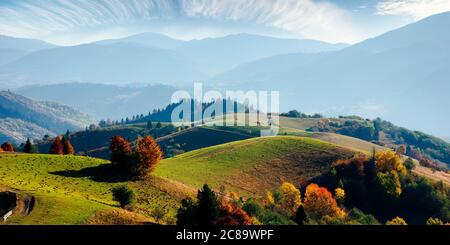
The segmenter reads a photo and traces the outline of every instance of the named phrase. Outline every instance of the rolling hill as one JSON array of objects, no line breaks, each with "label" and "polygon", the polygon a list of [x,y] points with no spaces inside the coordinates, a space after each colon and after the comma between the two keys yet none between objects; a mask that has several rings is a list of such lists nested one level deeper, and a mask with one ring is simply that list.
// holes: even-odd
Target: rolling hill
[{"label": "rolling hill", "polygon": [[338,146],[314,139],[289,136],[284,137],[277,137],[257,138],[239,141],[201,149],[163,160],[156,170],[156,175],[200,188],[205,182],[217,189],[221,185],[242,195],[260,195],[274,188],[284,181],[288,181],[297,184],[318,175],[329,168],[332,162],[342,158],[352,156],[352,152]]},{"label": "rolling hill", "polygon": [[[5,189],[12,189],[23,195],[30,195],[36,197],[36,204],[29,215],[18,214],[9,219],[7,223],[16,224],[65,224],[108,223],[117,218],[126,218],[127,212],[118,210],[116,202],[112,200],[111,189],[115,186],[126,184],[126,181],[111,181],[102,171],[107,165],[106,161],[92,158],[63,156],[27,154],[0,154],[0,188]],[[193,192],[191,188],[155,177],[145,181],[128,183],[138,191],[138,203],[135,208],[135,212],[142,215],[128,214],[135,217],[149,217],[152,210],[158,206],[167,212],[167,220],[173,219],[180,197]],[[153,218],[146,218],[145,220],[154,222]],[[106,211],[109,217],[103,217]],[[16,173],[11,176],[11,172]]]},{"label": "rolling hill", "polygon": [[73,109],[67,106],[52,102],[40,101],[35,101],[8,91],[0,91],[0,141],[24,142],[27,138],[38,139],[42,138],[46,134],[59,134],[63,133],[67,130],[78,130],[93,122],[93,119],[87,115]]}]

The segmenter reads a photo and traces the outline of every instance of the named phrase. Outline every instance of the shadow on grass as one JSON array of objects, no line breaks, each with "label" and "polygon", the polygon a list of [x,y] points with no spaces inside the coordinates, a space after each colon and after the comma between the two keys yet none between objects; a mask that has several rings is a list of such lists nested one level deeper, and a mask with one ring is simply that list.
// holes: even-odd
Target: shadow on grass
[{"label": "shadow on grass", "polygon": [[127,176],[124,172],[119,170],[116,166],[110,165],[101,165],[94,167],[90,167],[79,170],[67,170],[51,172],[49,173],[52,174],[67,177],[77,178],[81,178],[88,177],[92,180],[97,182],[101,182],[114,183],[123,182],[131,180],[130,176]]}]

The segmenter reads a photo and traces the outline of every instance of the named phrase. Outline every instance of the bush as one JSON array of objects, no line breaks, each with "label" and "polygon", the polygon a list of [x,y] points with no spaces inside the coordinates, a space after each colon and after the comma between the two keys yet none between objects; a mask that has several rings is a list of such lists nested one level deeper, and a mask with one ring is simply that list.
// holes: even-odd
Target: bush
[{"label": "bush", "polygon": [[113,198],[114,200],[119,202],[121,208],[125,208],[133,204],[135,197],[134,191],[127,186],[125,184],[124,186],[120,186],[112,189],[113,194]]},{"label": "bush", "polygon": [[386,222],[386,225],[407,225],[406,221],[402,218],[397,216],[397,217],[393,219]]}]

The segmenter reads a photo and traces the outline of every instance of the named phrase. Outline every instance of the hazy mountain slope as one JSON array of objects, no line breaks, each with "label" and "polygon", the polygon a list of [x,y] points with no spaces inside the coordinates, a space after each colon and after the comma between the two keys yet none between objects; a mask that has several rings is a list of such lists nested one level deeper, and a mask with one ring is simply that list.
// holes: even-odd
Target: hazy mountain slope
[{"label": "hazy mountain slope", "polygon": [[126,43],[133,43],[150,46],[165,49],[174,49],[184,44],[185,41],[174,39],[165,35],[156,33],[152,33],[148,32],[149,33],[143,33],[123,38],[117,39],[113,39],[103,40],[95,43],[98,44],[102,44],[121,43],[119,42]]},{"label": "hazy mountain slope", "polygon": [[[446,95],[450,88],[448,80],[450,73],[450,34],[447,27],[450,23],[450,13],[443,13],[429,18],[339,51],[325,54],[313,62],[297,62],[295,67],[280,61],[280,57],[269,58],[262,63],[256,62],[246,65],[249,69],[237,68],[217,77],[214,81],[228,84],[228,88],[254,89],[271,89],[280,91],[281,107],[285,110],[299,106],[305,112],[320,112],[333,115],[346,114],[356,114],[371,118],[380,116],[403,126],[442,136],[450,136],[450,125],[442,122],[450,122],[450,115],[444,112],[450,101],[450,97]],[[296,60],[301,60],[303,55],[299,54]],[[248,70],[256,71],[251,74],[247,73]]]},{"label": "hazy mountain slope", "polygon": [[7,65],[0,68],[0,84],[9,81],[15,81],[15,85],[22,84],[50,83],[76,81],[101,82],[116,83],[159,82],[173,83],[177,82],[190,81],[194,79],[200,79],[204,77],[201,70],[189,59],[173,51],[161,49],[130,43],[115,43],[117,44],[103,45],[90,44],[70,47],[65,47],[43,50],[35,52]]},{"label": "hazy mountain slope", "polygon": [[24,121],[19,119],[11,118],[0,118],[0,142],[6,142],[4,141],[15,142],[24,142],[28,138],[33,139],[37,139],[41,138],[45,135],[54,136],[54,133],[44,128],[33,123]]},{"label": "hazy mountain slope", "polygon": [[236,34],[218,38],[210,38],[199,40],[195,40],[188,42],[177,49],[179,51],[195,59],[204,66],[209,68],[211,74],[215,74],[219,72],[227,70],[247,62],[254,61],[276,55],[301,52],[304,53],[314,53],[339,50],[347,46],[346,44],[331,44],[319,41],[311,40],[285,39],[263,36],[247,34]]},{"label": "hazy mountain slope", "polygon": [[21,50],[30,52],[39,50],[43,49],[52,48],[56,46],[40,40],[34,39],[18,38],[1,35],[0,36],[0,48],[4,48],[11,49]]},{"label": "hazy mountain slope", "polygon": [[0,35],[0,66],[16,60],[34,51],[55,47],[54,45],[39,40],[31,39],[17,38],[6,36]]},{"label": "hazy mountain slope", "polygon": [[[49,132],[56,133],[63,133],[67,130],[77,130],[82,128],[93,121],[90,117],[67,106],[51,102],[44,102],[34,101],[22,96],[17,95],[7,91],[0,91],[0,119],[4,119],[0,122],[4,137],[9,137],[21,141],[25,139],[29,136],[39,136],[38,139]],[[30,132],[26,129],[33,130]],[[17,122],[17,126],[13,124]]]},{"label": "hazy mountain slope", "polygon": [[67,84],[44,85],[28,86],[15,90],[15,92],[22,95],[33,99],[54,101],[65,104],[84,112],[94,116],[98,119],[118,119],[151,111],[156,108],[160,108],[170,103],[171,94],[177,89],[164,85],[132,86],[120,86],[100,84],[76,83],[65,83]]},{"label": "hazy mountain slope", "polygon": [[18,59],[28,54],[28,52],[23,50],[17,49],[5,48],[1,48],[0,46],[0,66],[8,63]]}]

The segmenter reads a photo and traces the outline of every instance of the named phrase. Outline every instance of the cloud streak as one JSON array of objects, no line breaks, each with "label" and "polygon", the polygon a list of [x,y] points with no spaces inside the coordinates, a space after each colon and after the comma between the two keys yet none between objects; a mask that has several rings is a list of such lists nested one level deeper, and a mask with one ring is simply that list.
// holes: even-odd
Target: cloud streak
[{"label": "cloud streak", "polygon": [[353,24],[350,13],[333,4],[322,2],[318,3],[311,0],[171,0],[75,0],[42,0],[38,1],[30,0],[5,0],[0,3],[0,33],[6,35],[43,38],[55,36],[62,33],[75,32],[81,32],[90,29],[138,25],[142,26],[159,21],[171,22],[188,20],[203,21],[214,21],[231,25],[250,24],[282,30],[300,37],[335,42],[355,42],[364,38]]},{"label": "cloud streak", "polygon": [[429,16],[443,12],[450,11],[450,0],[387,0],[389,1],[384,1],[377,4],[377,14],[384,15],[402,15],[412,19],[416,21]]}]

